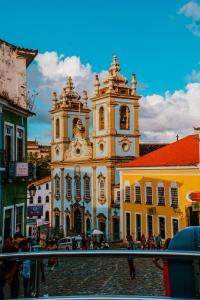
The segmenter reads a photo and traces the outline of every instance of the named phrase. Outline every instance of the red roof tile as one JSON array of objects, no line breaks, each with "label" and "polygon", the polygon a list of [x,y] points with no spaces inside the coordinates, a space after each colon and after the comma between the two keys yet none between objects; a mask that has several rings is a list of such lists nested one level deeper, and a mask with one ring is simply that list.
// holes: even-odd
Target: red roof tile
[{"label": "red roof tile", "polygon": [[145,155],[139,158],[120,165],[118,166],[122,168],[129,167],[146,167],[179,166],[191,166],[199,164],[200,160],[199,155],[199,138],[198,133],[194,135],[190,135],[186,137],[152,152]]}]

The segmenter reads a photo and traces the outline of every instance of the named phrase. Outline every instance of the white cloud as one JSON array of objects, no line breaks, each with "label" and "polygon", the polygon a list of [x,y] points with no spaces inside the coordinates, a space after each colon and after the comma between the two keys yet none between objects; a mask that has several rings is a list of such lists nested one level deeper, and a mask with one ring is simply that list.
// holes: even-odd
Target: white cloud
[{"label": "white cloud", "polygon": [[194,35],[199,36],[200,36],[200,5],[197,3],[193,1],[190,1],[184,5],[178,12],[179,14],[183,14],[185,17],[190,18],[192,19],[192,23],[186,26],[188,30],[190,30]]},{"label": "white cloud", "polygon": [[[200,125],[200,120],[199,116],[200,108],[200,83],[188,83],[185,89],[176,91],[171,94],[167,91],[164,96],[155,94],[144,97],[140,100],[141,107],[139,116],[140,124],[140,129],[143,141],[148,142],[167,142],[175,140],[177,133],[182,137],[193,131],[191,127]],[[37,64],[31,66],[29,72],[29,81],[31,84],[31,88],[36,90],[39,94],[36,104],[36,117],[30,118],[31,131],[32,137],[35,138],[39,126],[47,128],[46,131],[41,131],[40,138],[40,142],[50,140],[49,135],[51,126],[49,110],[51,109],[51,93],[55,90],[60,94],[66,82],[66,76],[72,76],[77,90],[82,94],[82,89],[87,89],[90,97],[93,93],[94,73],[90,64],[82,64],[80,58],[75,56],[69,57],[60,56],[55,52],[46,52],[43,54],[39,54],[37,58]],[[191,75],[188,75],[188,80],[192,81],[200,81],[200,75],[197,71],[193,71]],[[102,70],[99,75],[101,81],[107,75],[107,71]]]},{"label": "white cloud", "polygon": [[162,142],[175,140],[177,133],[182,137],[192,132],[193,132],[193,126],[199,126],[200,122],[200,83],[189,83],[184,90],[178,90],[171,94],[167,91],[164,96],[154,94],[149,96],[144,97],[140,100],[141,102],[140,117],[140,129],[143,134],[143,140],[150,142]]}]

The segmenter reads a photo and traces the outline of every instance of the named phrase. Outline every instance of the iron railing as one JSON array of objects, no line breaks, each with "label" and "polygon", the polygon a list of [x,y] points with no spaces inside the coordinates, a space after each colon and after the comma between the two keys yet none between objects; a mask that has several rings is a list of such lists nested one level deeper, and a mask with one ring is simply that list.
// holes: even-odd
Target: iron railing
[{"label": "iron railing", "polygon": [[40,280],[40,261],[42,258],[55,257],[110,257],[128,257],[133,256],[134,258],[138,257],[151,258],[149,257],[170,258],[176,258],[190,260],[196,259],[200,260],[200,251],[174,251],[170,250],[166,251],[146,250],[90,250],[84,251],[80,250],[72,251],[56,251],[27,252],[4,253],[0,254],[0,261],[15,260],[21,260],[29,258],[30,259],[35,260],[35,297],[38,299],[51,299],[58,300],[56,299],[77,300],[87,300],[91,299],[100,300],[145,300],[169,299],[169,298],[153,296],[148,297],[148,296],[143,297],[139,296],[91,296],[79,296],[59,297],[55,296],[39,298]]}]

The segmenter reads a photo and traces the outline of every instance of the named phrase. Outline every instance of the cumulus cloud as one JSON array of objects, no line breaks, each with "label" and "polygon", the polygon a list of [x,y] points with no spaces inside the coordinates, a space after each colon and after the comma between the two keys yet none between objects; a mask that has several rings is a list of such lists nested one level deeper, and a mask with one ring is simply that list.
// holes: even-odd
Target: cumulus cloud
[{"label": "cumulus cloud", "polygon": [[193,126],[199,126],[200,122],[200,83],[189,83],[184,90],[178,90],[171,94],[167,91],[164,96],[158,95],[156,94],[144,97],[141,100],[140,119],[140,128],[143,135],[143,140],[150,142],[167,142],[175,140],[177,134],[182,137],[192,132],[193,132]]},{"label": "cumulus cloud", "polygon": [[183,14],[185,17],[190,18],[191,18],[192,22],[186,26],[188,30],[190,30],[194,35],[199,36],[200,36],[200,5],[197,3],[193,1],[190,1],[187,3],[182,7],[180,9],[178,12],[179,14]]},{"label": "cumulus cloud", "polygon": [[[90,97],[93,93],[94,73],[90,64],[82,64],[80,58],[75,56],[69,57],[60,56],[55,52],[46,52],[43,54],[39,54],[36,60],[36,64],[31,65],[28,74],[29,89],[36,90],[39,94],[36,100],[36,116],[30,119],[30,137],[33,138],[38,134],[40,143],[50,141],[51,120],[50,122],[51,96],[52,91],[56,91],[60,94],[68,76],[72,76],[77,90],[82,94],[82,89],[87,89]],[[200,105],[200,83],[197,82],[193,83],[188,83],[184,89],[175,91],[172,93],[167,92],[163,95],[154,94],[143,97],[140,101],[140,130],[142,134],[142,140],[146,142],[167,142],[175,140],[177,133],[182,137],[193,131],[191,127],[200,125],[199,115]],[[200,81],[200,76],[197,70],[188,76],[188,80],[193,81]],[[107,75],[107,71],[102,70],[99,75],[101,81]],[[140,89],[145,88],[145,84],[139,83]],[[40,127],[44,129],[37,133]]]}]

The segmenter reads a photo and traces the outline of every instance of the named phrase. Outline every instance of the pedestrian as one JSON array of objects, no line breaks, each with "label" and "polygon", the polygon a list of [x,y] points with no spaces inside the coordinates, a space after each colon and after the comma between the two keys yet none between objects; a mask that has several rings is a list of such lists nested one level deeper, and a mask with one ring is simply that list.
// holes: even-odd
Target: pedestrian
[{"label": "pedestrian", "polygon": [[[166,259],[166,258],[162,260],[163,262],[162,266],[159,262],[160,258],[158,257],[154,259],[153,260],[153,261],[156,267],[163,271],[163,279],[165,290],[165,296],[170,297],[171,294],[169,282],[169,276],[168,263],[168,259]],[[167,250],[169,246],[171,239],[169,238],[167,239],[166,240],[164,246],[164,250]]]},{"label": "pedestrian", "polygon": [[[0,298],[1,300],[5,299],[3,289],[6,282],[7,282],[10,288],[10,292],[11,296],[12,299],[17,298],[18,298],[19,294],[19,266],[17,261],[15,260],[9,260],[7,261],[3,261],[0,268]],[[2,251],[2,253],[9,253],[18,252],[18,250],[14,245],[12,237],[7,237],[5,240],[4,245]]]},{"label": "pedestrian", "polygon": [[[31,296],[31,289],[30,285],[31,273],[31,260],[29,259],[24,259],[22,262],[22,274],[23,282],[24,294],[24,298],[27,298]],[[29,246],[27,240],[22,240],[19,245],[19,249],[23,252],[28,252],[29,250]]]},{"label": "pedestrian", "polygon": [[141,248],[144,249],[146,248],[146,238],[144,234],[142,234],[141,241]]},{"label": "pedestrian", "polygon": [[[48,266],[53,272],[56,262],[56,257],[50,257],[48,260]],[[53,251],[57,250],[57,246],[53,240],[49,242],[48,249],[49,251]]]},{"label": "pedestrian", "polygon": [[82,235],[81,246],[82,251],[83,250],[87,250],[87,241],[84,235]]},{"label": "pedestrian", "polygon": [[[130,275],[130,279],[135,279],[135,268],[133,256],[128,256],[128,263]],[[127,249],[130,250],[136,250],[136,247],[134,243],[131,235],[129,235],[128,237],[127,235],[128,246],[127,244]]]},{"label": "pedestrian", "polygon": [[149,236],[147,244],[148,244],[148,250],[150,250],[154,248],[154,241],[153,234],[149,234],[151,235]]},{"label": "pedestrian", "polygon": [[155,237],[155,241],[157,250],[160,250],[161,246],[161,240],[162,242],[161,236],[159,233],[158,236]]}]

